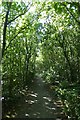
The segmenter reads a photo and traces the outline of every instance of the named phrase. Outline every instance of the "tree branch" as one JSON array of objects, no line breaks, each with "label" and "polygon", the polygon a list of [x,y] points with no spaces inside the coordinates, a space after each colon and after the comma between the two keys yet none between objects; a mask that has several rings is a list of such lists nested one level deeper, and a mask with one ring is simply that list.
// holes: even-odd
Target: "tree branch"
[{"label": "tree branch", "polygon": [[[18,33],[11,39],[8,45],[5,49],[6,52],[7,49],[10,45],[13,40],[21,33],[21,28]],[[25,26],[23,29],[22,27],[22,30],[26,28]]]},{"label": "tree branch", "polygon": [[77,20],[77,19],[72,13],[67,6],[63,3],[61,4],[66,7],[67,10],[75,20],[80,26],[80,21]]},{"label": "tree branch", "polygon": [[[20,15],[17,16],[12,20],[8,22],[8,17],[11,6],[12,2],[9,3],[9,6],[7,1],[7,5],[8,9],[6,13],[4,25],[3,32],[3,40],[2,53],[2,59],[3,57],[5,49],[6,51],[5,46],[7,49],[8,47],[9,46],[6,47],[6,35],[7,25],[9,24],[22,15],[24,15],[30,8],[30,7],[26,10],[25,8],[25,12],[20,14]],[[16,37],[17,37],[17,36],[20,32],[18,34],[14,36],[14,37],[11,41]],[[27,6],[32,5],[32,2],[30,5],[30,3],[26,6],[29,7]]]},{"label": "tree branch", "polygon": [[[5,51],[6,51],[8,47],[9,47],[11,43],[21,32],[22,29],[23,31],[26,27],[26,26],[22,28],[21,28],[17,34],[11,39],[8,45],[5,49]],[[38,17],[40,14],[40,12],[39,12],[36,17]],[[37,18],[35,18],[30,22],[33,23],[33,21]]]},{"label": "tree branch", "polygon": [[[30,9],[31,6],[28,8],[29,5],[30,5],[30,3],[27,5],[27,8],[25,9],[25,12],[24,12],[20,14],[8,22],[7,25],[9,24],[15,20],[19,17],[25,14],[26,12],[28,12],[29,9]],[[31,4],[32,5],[32,4]],[[28,8],[28,9],[27,8]],[[26,10],[27,9],[27,10]]]}]

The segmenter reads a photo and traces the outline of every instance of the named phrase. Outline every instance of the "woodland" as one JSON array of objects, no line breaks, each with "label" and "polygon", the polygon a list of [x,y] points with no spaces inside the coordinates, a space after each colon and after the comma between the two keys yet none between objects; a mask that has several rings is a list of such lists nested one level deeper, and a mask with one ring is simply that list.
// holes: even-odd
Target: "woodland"
[{"label": "woodland", "polygon": [[[1,62],[0,69],[2,77],[1,83],[2,85],[2,118],[27,118],[25,117],[34,118],[53,118],[57,120],[59,112],[58,110],[53,103],[58,104],[58,106],[60,102],[60,108],[62,108],[62,115],[60,116],[60,120],[80,120],[80,2],[53,2],[52,0],[40,1],[29,1],[23,2],[3,2],[0,6],[0,13],[1,20],[0,24],[1,36],[1,41],[0,45],[2,54],[0,57]],[[49,104],[55,108],[53,109],[47,106],[49,103],[44,102],[45,99],[49,101],[49,99],[47,96],[41,96],[48,94],[49,97],[51,94],[51,102],[53,102]],[[32,96],[36,98],[35,103],[30,101],[29,99],[33,99]],[[40,108],[43,102],[45,103],[43,109]],[[28,103],[23,101],[28,98]],[[36,104],[38,100],[40,103]],[[32,113],[36,111],[35,115]],[[37,93],[33,92],[37,90]],[[35,105],[33,108],[33,103]],[[55,114],[55,109],[57,109]],[[53,113],[50,113],[50,109],[51,111]],[[30,94],[31,96],[27,96]]]}]

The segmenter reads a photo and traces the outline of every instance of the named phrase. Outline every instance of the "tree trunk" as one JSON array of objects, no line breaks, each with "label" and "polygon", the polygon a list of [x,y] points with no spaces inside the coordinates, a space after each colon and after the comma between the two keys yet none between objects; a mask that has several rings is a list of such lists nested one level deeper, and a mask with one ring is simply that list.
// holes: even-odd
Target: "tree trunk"
[{"label": "tree trunk", "polygon": [[12,2],[8,3],[7,1],[7,6],[9,3],[8,9],[6,13],[4,25],[3,32],[3,39],[2,52],[2,59],[3,57],[6,45],[6,33],[8,20],[8,17],[10,10]]}]

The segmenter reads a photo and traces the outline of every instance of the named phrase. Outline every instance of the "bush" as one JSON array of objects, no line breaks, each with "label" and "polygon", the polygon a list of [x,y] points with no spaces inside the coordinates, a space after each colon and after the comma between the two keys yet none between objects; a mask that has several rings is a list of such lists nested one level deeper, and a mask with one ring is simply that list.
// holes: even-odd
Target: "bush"
[{"label": "bush", "polygon": [[58,92],[58,97],[61,98],[62,104],[63,102],[64,109],[63,110],[65,114],[66,114],[69,119],[73,119],[80,120],[80,99],[79,90],[80,92],[79,88],[68,88],[70,89],[67,88],[65,89],[57,87],[56,91]]}]

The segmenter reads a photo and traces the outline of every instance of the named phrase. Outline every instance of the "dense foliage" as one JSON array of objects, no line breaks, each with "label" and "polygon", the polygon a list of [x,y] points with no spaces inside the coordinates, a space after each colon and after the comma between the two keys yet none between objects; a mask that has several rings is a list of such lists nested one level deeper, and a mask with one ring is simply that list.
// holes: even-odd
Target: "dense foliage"
[{"label": "dense foliage", "polygon": [[[41,75],[42,78],[48,83],[49,83],[54,86],[58,96],[62,100],[64,107],[64,111],[68,118],[78,119],[79,120],[80,118],[80,84],[80,3],[78,2],[54,2],[47,0],[49,1],[43,2],[28,2],[24,3],[10,2],[3,2],[1,7],[2,11],[1,35],[2,41],[1,45],[2,51],[2,72],[3,94],[5,101],[13,99],[19,95],[21,90],[27,85],[31,84],[32,81],[36,75]],[[52,89],[53,91],[53,86]]]}]

